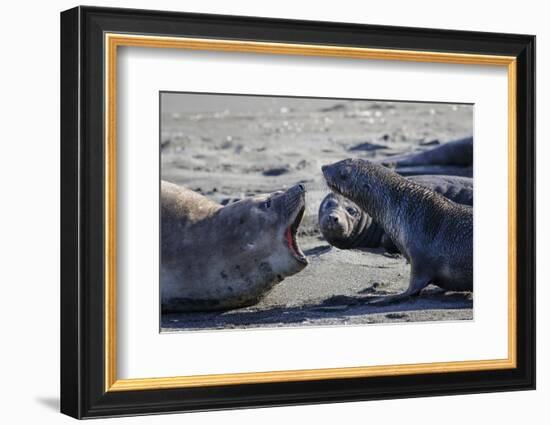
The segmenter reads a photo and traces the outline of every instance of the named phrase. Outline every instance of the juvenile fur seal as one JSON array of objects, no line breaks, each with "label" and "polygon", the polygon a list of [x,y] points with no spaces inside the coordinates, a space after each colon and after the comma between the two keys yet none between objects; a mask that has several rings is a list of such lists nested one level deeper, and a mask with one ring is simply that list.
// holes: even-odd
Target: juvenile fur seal
[{"label": "juvenile fur seal", "polygon": [[305,209],[305,188],[301,185],[296,185],[286,191],[252,197],[224,206],[218,204],[195,192],[167,182],[161,182],[161,300],[163,312],[222,310],[236,308],[255,304],[278,283],[286,277],[299,272],[307,265],[308,261],[296,242],[296,233]]},{"label": "juvenile fur seal", "polygon": [[347,159],[321,168],[327,182],[331,189],[354,202],[377,222],[411,264],[411,275],[408,289],[399,294],[387,296],[377,299],[374,303],[388,303],[398,301],[417,294],[430,283],[438,286],[446,290],[469,291],[473,290],[473,211],[470,207],[458,204],[423,186],[409,180],[378,164],[358,159]]},{"label": "juvenile fur seal", "polygon": [[452,141],[418,153],[389,156],[379,161],[381,164],[392,167],[401,175],[440,174],[456,175],[472,177],[473,169],[473,137],[466,138]]},{"label": "juvenile fur seal", "polygon": [[[384,247],[388,252],[398,252],[397,248],[379,225],[364,211],[352,201],[336,193],[329,193],[323,200],[319,207],[318,220],[321,233],[330,244],[341,249],[370,248]],[[473,179],[465,177],[433,175],[425,176],[412,176],[407,179],[441,194],[452,201],[465,205],[473,206]]]}]

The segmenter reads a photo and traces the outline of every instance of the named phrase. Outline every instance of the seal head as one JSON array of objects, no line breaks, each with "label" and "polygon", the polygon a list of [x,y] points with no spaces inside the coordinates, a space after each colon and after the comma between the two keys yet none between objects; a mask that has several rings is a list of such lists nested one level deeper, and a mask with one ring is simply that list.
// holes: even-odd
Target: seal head
[{"label": "seal head", "polygon": [[329,193],[322,201],[319,208],[318,219],[321,232],[327,241],[332,245],[341,249],[349,249],[363,247],[375,247],[379,246],[383,231],[372,219],[372,217],[367,214],[356,204],[350,200],[336,193]]},{"label": "seal head", "polygon": [[253,252],[253,257],[269,258],[269,262],[275,272],[285,277],[301,271],[308,263],[307,259],[297,243],[297,232],[305,211],[305,190],[302,184],[294,186],[285,192],[279,191],[269,194],[260,195],[242,200],[226,206],[219,210],[217,220],[224,230],[218,229],[217,239],[220,243],[227,244],[225,250],[226,254],[231,246],[232,258],[247,260]]}]

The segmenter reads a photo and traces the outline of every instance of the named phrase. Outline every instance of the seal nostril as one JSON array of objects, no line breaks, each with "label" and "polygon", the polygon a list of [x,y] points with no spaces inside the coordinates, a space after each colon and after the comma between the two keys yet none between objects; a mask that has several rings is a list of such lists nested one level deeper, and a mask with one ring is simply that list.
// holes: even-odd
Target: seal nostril
[{"label": "seal nostril", "polygon": [[339,222],[339,218],[336,216],[332,216],[332,218],[331,216],[332,220],[334,223],[338,223]]}]

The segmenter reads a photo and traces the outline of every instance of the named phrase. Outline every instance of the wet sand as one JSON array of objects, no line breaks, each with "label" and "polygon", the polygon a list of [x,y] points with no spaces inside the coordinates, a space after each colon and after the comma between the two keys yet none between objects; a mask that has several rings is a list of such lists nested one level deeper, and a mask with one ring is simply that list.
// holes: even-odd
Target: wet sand
[{"label": "wet sand", "polygon": [[392,155],[419,151],[472,134],[472,107],[467,105],[279,98],[163,94],[161,121],[161,171],[163,179],[185,186],[223,204],[248,196],[287,188],[301,181],[307,188],[306,213],[298,234],[298,241],[311,264],[301,272],[281,282],[255,306],[225,312],[174,314],[162,316],[162,331],[260,327],[344,325],[420,321],[459,320],[473,319],[472,293],[443,293],[435,287],[429,287],[416,299],[393,305],[376,307],[364,304],[365,297],[401,292],[408,284],[409,266],[403,257],[387,255],[380,250],[342,250],[332,247],[322,238],[317,225],[317,212],[320,201],[328,192],[320,171],[322,165],[350,157],[377,159]]}]

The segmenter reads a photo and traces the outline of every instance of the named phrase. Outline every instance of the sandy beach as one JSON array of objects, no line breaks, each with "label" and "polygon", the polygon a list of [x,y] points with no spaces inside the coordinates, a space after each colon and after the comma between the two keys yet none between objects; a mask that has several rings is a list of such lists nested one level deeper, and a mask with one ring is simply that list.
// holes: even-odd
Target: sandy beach
[{"label": "sandy beach", "polygon": [[341,250],[331,246],[322,238],[317,223],[318,206],[328,191],[322,177],[321,166],[349,157],[379,159],[391,155],[416,152],[473,134],[472,106],[468,105],[317,99],[203,95],[163,93],[161,100],[161,179],[185,186],[223,204],[256,194],[277,191],[301,182],[307,188],[305,216],[298,234],[298,241],[310,264],[301,272],[284,280],[254,306],[225,312],[163,315],[161,329],[167,331],[263,327],[347,325],[420,321],[463,320],[473,319],[473,296],[469,293],[443,293],[436,287],[429,287],[416,299],[389,306],[371,306],[364,303],[366,297],[400,292],[408,286],[409,266],[403,256],[386,254],[381,250]]}]

